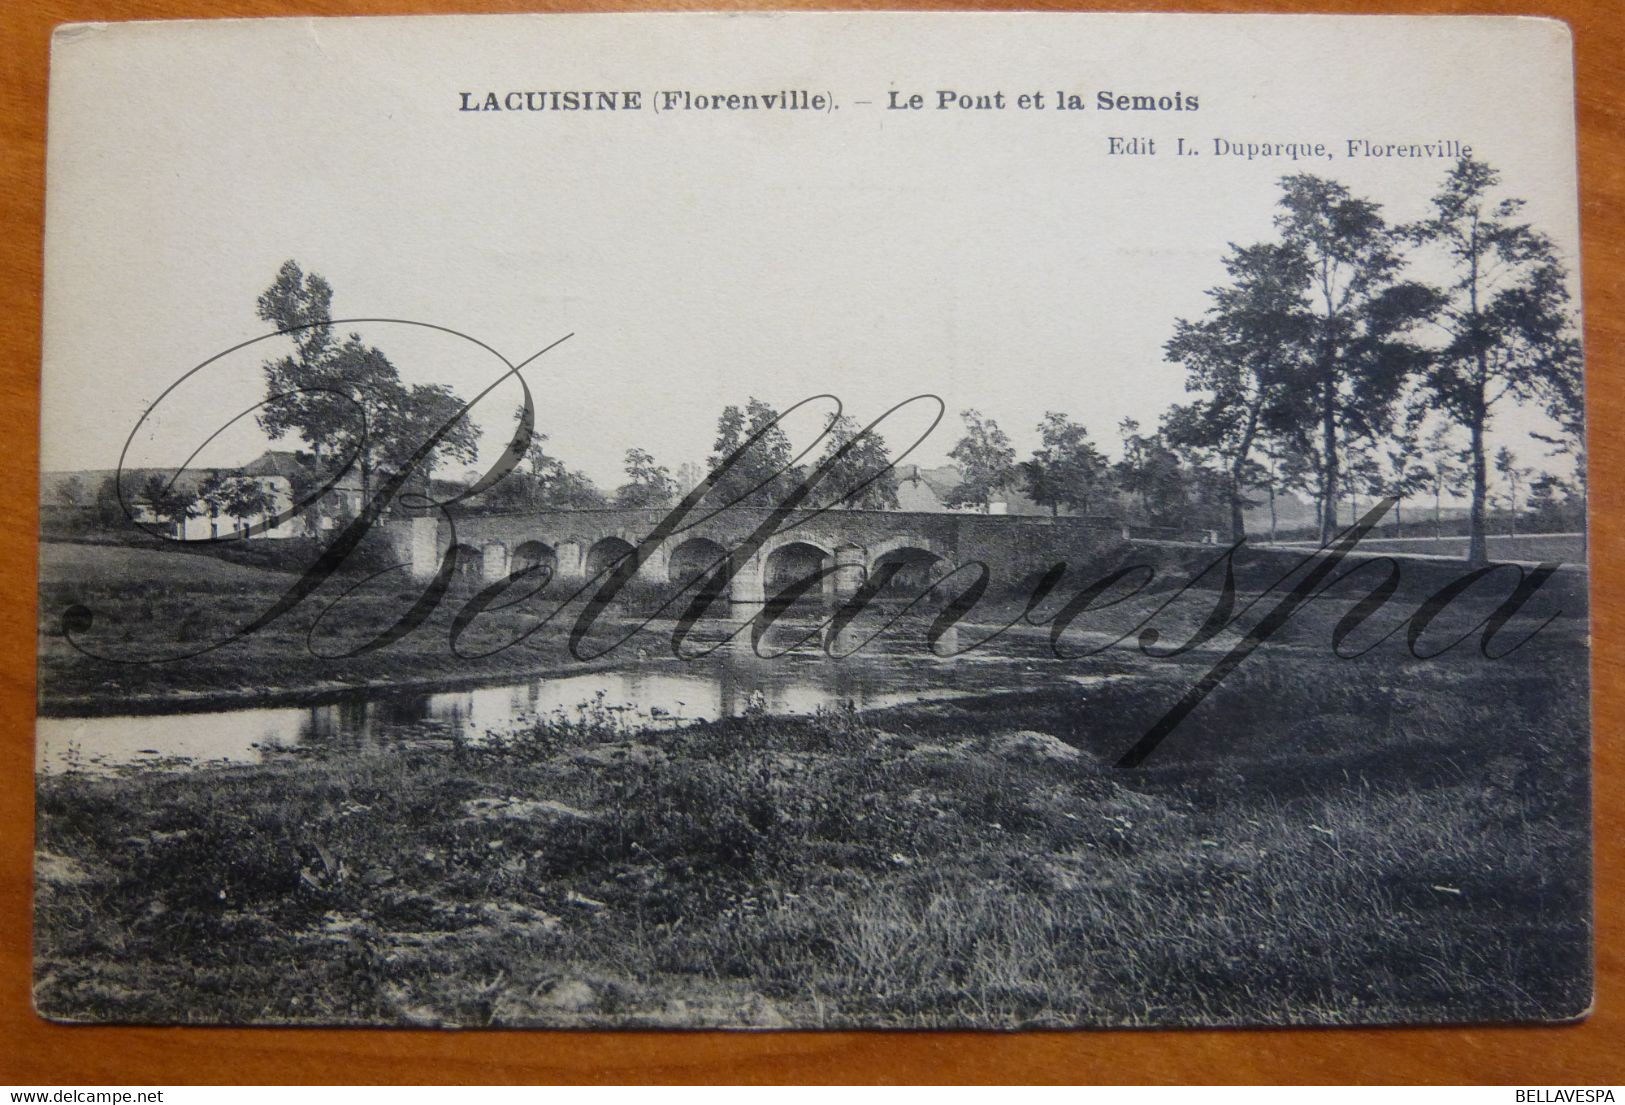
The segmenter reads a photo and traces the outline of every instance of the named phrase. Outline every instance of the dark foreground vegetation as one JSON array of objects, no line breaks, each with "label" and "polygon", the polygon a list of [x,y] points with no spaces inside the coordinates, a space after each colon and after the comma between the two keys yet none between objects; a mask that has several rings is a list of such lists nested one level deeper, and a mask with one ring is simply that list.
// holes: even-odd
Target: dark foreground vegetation
[{"label": "dark foreground vegetation", "polygon": [[659,732],[629,732],[599,706],[468,745],[418,727],[386,751],[171,773],[42,777],[38,790],[37,1006],[46,1017],[96,1021],[364,1023],[439,1025],[896,1026],[1437,1021],[1578,1016],[1590,1002],[1585,651],[1555,640],[1535,663],[1347,662],[1287,650],[1235,674],[1137,771],[1110,766],[1206,665],[1151,665],[1132,679],[856,714],[845,710],[799,719],[753,716]]}]

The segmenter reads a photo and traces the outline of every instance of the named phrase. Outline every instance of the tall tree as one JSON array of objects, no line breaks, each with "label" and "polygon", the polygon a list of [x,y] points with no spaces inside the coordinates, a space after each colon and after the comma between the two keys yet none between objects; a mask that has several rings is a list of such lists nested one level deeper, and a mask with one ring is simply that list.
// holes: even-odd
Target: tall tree
[{"label": "tall tree", "polygon": [[181,489],[158,473],[149,476],[141,486],[136,501],[145,505],[154,516],[173,527],[173,537],[184,540],[186,520],[199,516],[200,508],[196,495]]},{"label": "tall tree", "polygon": [[1366,485],[1372,495],[1394,499],[1393,518],[1395,537],[1403,535],[1403,501],[1428,487],[1420,432],[1428,412],[1424,404],[1409,404],[1381,445],[1381,453]]},{"label": "tall tree", "polygon": [[1560,477],[1546,472],[1542,472],[1531,480],[1527,504],[1531,517],[1532,528],[1542,532],[1562,532],[1576,526],[1584,528],[1584,514],[1574,487]]},{"label": "tall tree", "polygon": [[276,440],[291,430],[302,435],[307,427],[313,431],[307,439],[319,468],[330,443],[319,428],[344,418],[338,409],[344,399],[338,394],[307,385],[322,373],[334,351],[331,312],[333,289],[318,273],[306,274],[293,259],[284,262],[270,286],[257,298],[257,317],[289,333],[294,352],[264,366],[270,402],[259,423]]},{"label": "tall tree", "polygon": [[1465,156],[1449,171],[1440,191],[1432,198],[1432,214],[1409,229],[1412,240],[1441,254],[1451,274],[1434,319],[1446,336],[1428,378],[1440,407],[1467,430],[1472,502],[1469,518],[1469,564],[1486,564],[1487,433],[1496,405],[1504,400],[1550,399],[1571,372],[1577,380],[1580,353],[1569,308],[1566,271],[1551,240],[1517,218],[1524,201],[1508,197],[1496,199],[1500,174],[1486,163]]},{"label": "tall tree", "polygon": [[1375,440],[1387,430],[1403,382],[1422,367],[1426,355],[1410,338],[1411,331],[1436,303],[1434,292],[1417,283],[1398,281],[1404,262],[1398,250],[1398,235],[1384,220],[1379,205],[1353,195],[1343,184],[1307,174],[1284,177],[1277,224],[1284,248],[1302,255],[1298,271],[1306,274],[1309,316],[1305,359],[1284,393],[1296,408],[1283,421],[1297,430],[1302,448],[1315,454],[1322,508],[1321,540],[1334,537],[1345,443],[1351,436]]},{"label": "tall tree", "polygon": [[790,441],[779,422],[780,414],[767,403],[752,395],[743,409],[733,405],[725,407],[719,419],[710,465],[714,472],[730,457],[738,453],[738,458],[708,494],[708,500],[720,507],[734,502],[770,506],[781,502],[800,481],[803,472],[793,464],[794,452]]},{"label": "tall tree", "polygon": [[706,475],[706,469],[701,465],[691,460],[684,462],[678,466],[674,474],[679,495],[685,495],[703,481]]},{"label": "tall tree", "polygon": [[1030,459],[1019,465],[1028,496],[1040,505],[1049,506],[1054,517],[1064,507],[1086,514],[1104,488],[1109,477],[1110,465],[1106,458],[1093,443],[1086,428],[1060,412],[1048,411],[1038,427],[1041,443]]},{"label": "tall tree", "polygon": [[854,419],[844,414],[832,417],[827,429],[826,444],[820,459],[820,466],[830,465],[814,494],[815,501],[855,509],[886,510],[898,507],[897,480],[887,444],[877,430],[865,431]]},{"label": "tall tree", "polygon": [[1533,468],[1518,466],[1516,455],[1508,446],[1502,445],[1497,451],[1494,458],[1494,467],[1507,489],[1509,534],[1516,535],[1517,530],[1517,516],[1520,509],[1521,488],[1533,474]]},{"label": "tall tree", "polygon": [[1462,464],[1463,449],[1451,439],[1451,424],[1444,423],[1437,426],[1429,436],[1423,449],[1422,486],[1433,493],[1434,505],[1435,538],[1442,537],[1442,500],[1445,493],[1456,494],[1464,488],[1467,471]]},{"label": "tall tree", "polygon": [[[483,497],[489,505],[512,509],[589,509],[605,506],[607,499],[586,474],[569,468],[563,460],[549,452],[547,434],[533,431],[520,464]],[[522,409],[515,412],[516,419],[522,416]]]},{"label": "tall tree", "polygon": [[259,416],[259,424],[274,441],[294,432],[309,445],[320,463],[325,452],[330,463],[344,462],[357,467],[364,501],[370,501],[372,486],[378,474],[397,475],[417,450],[437,431],[448,427],[446,435],[417,471],[425,483],[439,461],[452,458],[471,464],[477,456],[479,427],[466,417],[458,417],[463,404],[450,389],[441,385],[405,385],[395,365],[378,349],[365,344],[358,333],[336,343],[330,330],[332,289],[320,276],[305,273],[290,259],[257,303],[260,318],[290,333],[295,352],[264,364],[268,400]]},{"label": "tall tree", "polygon": [[1149,468],[1147,461],[1149,439],[1139,434],[1140,424],[1135,418],[1123,417],[1117,427],[1121,445],[1121,456],[1115,467],[1116,483],[1124,496],[1139,499],[1142,513],[1148,513],[1148,476]]},{"label": "tall tree", "polygon": [[667,468],[656,464],[653,455],[639,448],[631,448],[625,452],[625,469],[628,479],[616,492],[616,504],[623,507],[646,508],[669,507],[675,499],[676,485]]},{"label": "tall tree", "polygon": [[1375,443],[1364,439],[1345,440],[1343,469],[1344,475],[1341,485],[1348,509],[1347,524],[1352,526],[1358,519],[1360,511],[1359,493],[1363,490],[1372,495],[1379,494],[1383,483],[1383,473],[1381,463],[1375,451]]},{"label": "tall tree", "polygon": [[1248,247],[1232,246],[1223,263],[1231,282],[1208,291],[1212,306],[1200,321],[1176,320],[1174,336],[1164,345],[1165,358],[1187,368],[1186,389],[1206,394],[1164,422],[1164,434],[1173,446],[1209,450],[1226,475],[1231,538],[1244,537],[1245,485],[1257,472],[1253,454],[1273,415],[1279,422],[1282,390],[1303,361],[1312,321],[1306,301],[1310,275],[1304,250],[1288,244],[1264,243]]},{"label": "tall tree", "polygon": [[[276,506],[275,496],[256,478],[212,471],[199,486],[197,498],[212,520],[223,516],[235,520],[237,533],[247,530],[253,517],[269,514]],[[212,526],[211,536],[217,536]]]},{"label": "tall tree", "polygon": [[1294,448],[1289,438],[1271,438],[1265,440],[1261,448],[1263,460],[1258,469],[1258,478],[1267,495],[1270,518],[1269,540],[1273,544],[1277,539],[1279,496],[1295,491],[1312,490],[1316,479],[1311,461],[1301,452]]},{"label": "tall tree", "polygon": [[541,505],[558,509],[591,509],[607,506],[607,498],[590,477],[580,470],[570,469],[561,466],[558,472],[544,487]]},{"label": "tall tree", "polygon": [[1015,475],[1015,451],[1008,438],[993,419],[985,418],[977,409],[966,409],[960,412],[966,431],[948,454],[960,470],[963,481],[948,494],[946,506],[978,506],[987,511],[995,495],[1004,493]]},{"label": "tall tree", "polygon": [[67,507],[75,507],[83,505],[87,496],[87,492],[83,481],[77,476],[70,476],[55,487],[55,496],[59,505]]},{"label": "tall tree", "polygon": [[1576,528],[1580,531],[1582,544],[1587,540],[1585,520],[1588,512],[1588,488],[1582,360],[1577,342],[1571,355],[1565,357],[1540,382],[1541,400],[1547,413],[1557,425],[1557,433],[1549,435],[1536,432],[1531,436],[1553,447],[1550,454],[1571,456],[1574,465],[1574,489],[1564,488],[1572,499],[1577,491],[1579,514]]},{"label": "tall tree", "polygon": [[110,476],[105,477],[98,487],[96,497],[96,513],[98,524],[105,528],[117,528],[132,520],[127,513],[131,505],[139,504],[144,501],[141,495],[142,483],[133,472],[125,471],[120,479]]},{"label": "tall tree", "polygon": [[[1147,441],[1167,448],[1178,460],[1182,499],[1201,513],[1200,528],[1223,532],[1234,531],[1238,525],[1237,512],[1254,504],[1245,491],[1262,477],[1258,463],[1250,459],[1242,461],[1239,468],[1233,466],[1235,458],[1226,448],[1232,441],[1228,436],[1214,433],[1216,407],[1201,400],[1188,404],[1172,404],[1162,415],[1159,431]],[[1182,520],[1192,526],[1199,524],[1194,516]],[[1256,432],[1249,453],[1259,441]],[[1244,532],[1244,518],[1240,523]]]},{"label": "tall tree", "polygon": [[1148,523],[1157,525],[1187,521],[1178,516],[1187,502],[1185,474],[1179,457],[1167,444],[1160,433],[1145,435],[1139,433],[1140,425],[1135,419],[1123,418],[1118,427],[1122,443],[1122,456],[1115,468],[1116,484],[1125,495],[1138,498],[1141,511]]},{"label": "tall tree", "polygon": [[[551,453],[548,446],[549,435],[533,428],[519,464],[500,482],[488,491],[484,499],[491,505],[509,509],[536,509],[565,506],[563,493],[571,474],[562,460]],[[524,417],[524,407],[517,407],[514,416],[516,423]]]},{"label": "tall tree", "polygon": [[219,471],[211,471],[204,479],[198,488],[197,498],[211,520],[211,536],[214,536],[215,520],[224,515],[229,516],[228,504],[231,494],[232,478]]},{"label": "tall tree", "polygon": [[276,497],[260,480],[249,477],[235,477],[228,482],[222,505],[224,512],[238,522],[237,529],[240,534],[246,532],[254,518],[268,515],[276,508]]}]

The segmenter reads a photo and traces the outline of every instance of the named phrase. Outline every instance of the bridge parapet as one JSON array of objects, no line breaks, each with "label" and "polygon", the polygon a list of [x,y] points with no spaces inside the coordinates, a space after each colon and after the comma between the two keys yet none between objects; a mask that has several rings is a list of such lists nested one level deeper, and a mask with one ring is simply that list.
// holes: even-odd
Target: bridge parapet
[{"label": "bridge parapet", "polygon": [[[1059,561],[1082,565],[1121,543],[1121,526],[1113,519],[854,510],[792,512],[736,566],[730,597],[737,602],[758,603],[785,582],[821,568],[832,568],[825,592],[838,596],[853,593],[882,564],[896,564],[898,579],[921,580],[973,561],[987,564],[996,582],[1014,583]],[[461,546],[461,569],[485,579],[498,579],[519,568],[545,562],[562,581],[581,581],[600,574],[636,547],[670,514],[666,509],[603,509],[455,515],[448,520],[421,517],[391,525],[410,527],[409,537],[397,534],[397,546],[409,551],[414,576],[432,576],[453,544]],[[684,581],[752,542],[754,533],[773,516],[768,509],[735,507],[707,517],[697,512],[640,563],[638,578],[656,584]]]}]

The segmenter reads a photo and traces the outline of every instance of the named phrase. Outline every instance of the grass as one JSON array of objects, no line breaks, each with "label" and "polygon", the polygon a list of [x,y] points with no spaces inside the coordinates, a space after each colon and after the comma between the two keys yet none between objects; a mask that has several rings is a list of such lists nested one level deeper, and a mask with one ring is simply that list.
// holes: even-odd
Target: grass
[{"label": "grass", "polygon": [[91,579],[110,584],[149,585],[158,580],[184,578],[194,586],[226,587],[245,586],[269,587],[279,584],[284,587],[290,582],[289,573],[273,571],[267,568],[231,562],[219,556],[181,550],[155,543],[150,546],[49,542],[41,545],[41,579],[49,584]]},{"label": "grass", "polygon": [[[1028,1026],[1555,1019],[1579,1014],[1590,996],[1587,700],[1583,578],[1556,577],[1504,640],[1558,608],[1568,615],[1514,655],[1492,664],[1469,643],[1434,661],[1411,660],[1399,639],[1355,662],[1331,657],[1328,634],[1361,590],[1313,603],[1225,682],[1135,771],[1111,766],[1215,660],[1211,650],[1153,663],[1124,646],[1095,661],[1130,678],[800,719],[755,715],[670,730],[635,731],[600,700],[473,745],[403,730],[375,747],[248,766],[38,780],[35,1002],[51,1018],[94,1021],[457,1025]],[[264,608],[287,578],[234,566],[173,575],[161,588],[106,572],[44,583],[41,698],[48,708],[157,703],[224,689],[264,697],[358,684],[531,674],[568,661],[559,632],[473,663],[448,652],[449,611],[390,649],[336,661],[310,652],[387,626],[414,592],[387,588],[358,603],[330,642],[307,606],[245,641],[180,665],[113,667],[75,653],[49,618],[75,601],[106,613],[86,639],[131,647],[210,640]],[[1069,650],[1129,632],[1215,554],[1185,551],[1148,594],[1081,618],[1066,636]],[[1410,573],[1391,607],[1348,641],[1359,647],[1408,614],[1450,574],[1438,566]],[[1201,624],[1214,600],[1205,589],[1176,598],[1158,620],[1166,647]],[[1499,596],[1470,595],[1435,623],[1430,642],[1470,630]],[[477,625],[464,643],[475,653],[512,636],[525,614],[508,609]],[[1243,591],[1274,581],[1280,557],[1258,556],[1239,572]],[[986,622],[1015,618],[1024,603],[1006,594],[989,600]],[[1047,635],[1030,625],[1009,648],[1022,663]],[[606,618],[596,645],[625,631]]]},{"label": "grass", "polygon": [[[40,710],[52,715],[251,701],[261,704],[365,686],[459,685],[586,668],[569,651],[567,636],[582,605],[578,601],[538,631],[534,627],[569,597],[574,587],[561,583],[526,602],[487,611],[460,632],[456,652],[451,645],[457,615],[480,588],[476,581],[458,580],[426,621],[385,648],[368,651],[360,647],[395,624],[419,596],[424,584],[387,576],[339,600],[354,578],[336,578],[281,617],[237,640],[233,636],[269,609],[290,585],[291,574],[250,568],[194,553],[67,545],[51,547],[69,557],[47,572],[40,589]],[[1143,592],[1076,617],[1062,638],[1065,655],[1130,631],[1218,558],[1223,549],[1129,549],[1122,563],[1153,565],[1157,575]],[[642,649],[652,656],[670,656],[671,621],[658,621],[622,645],[617,642],[670,596],[638,580],[604,611],[583,644],[590,657],[617,646],[602,662],[618,663]],[[1460,567],[1440,562],[1411,562],[1390,608],[1372,623],[1396,622],[1414,611],[1425,597],[1461,575]],[[992,588],[968,618],[960,647],[1022,617],[1030,592],[1018,583]],[[1166,643],[1188,636],[1210,612],[1220,571],[1208,569],[1199,584],[1156,617]],[[1303,556],[1278,550],[1247,550],[1236,560],[1242,600],[1273,584]],[[1561,608],[1575,626],[1585,612],[1584,573],[1565,572],[1546,584],[1532,608]],[[1311,641],[1324,651],[1337,614],[1329,601],[1289,622],[1270,642]],[[939,594],[910,613],[867,652],[903,645],[923,646],[924,633],[944,598]],[[1457,624],[1464,633],[1484,613],[1483,600],[1508,594],[1513,584],[1503,573],[1440,620],[1434,635],[1446,640],[1445,627]],[[1109,573],[1108,565],[1077,566],[1040,606],[1037,618],[1053,617],[1073,594]],[[851,639],[861,641],[899,610],[904,599],[890,599],[869,611],[850,630]],[[1369,570],[1336,592],[1345,607],[1379,578]],[[69,642],[63,614],[78,605],[96,614]],[[1005,639],[1020,638],[1044,650],[1045,626],[1018,625]],[[699,626],[696,639],[714,638],[734,629],[718,617]],[[1280,600],[1295,578],[1249,614],[1253,619]],[[180,656],[185,660],[154,663],[108,662]]]},{"label": "grass", "polygon": [[[526,637],[525,631],[569,596],[572,589],[561,583],[522,609],[498,610],[474,622],[451,648],[453,620],[480,588],[477,582],[458,579],[426,622],[384,650],[364,651],[359,647],[390,628],[411,608],[425,584],[391,577],[340,598],[357,579],[337,576],[281,617],[239,638],[238,634],[272,607],[297,578],[293,574],[239,565],[199,554],[99,546],[55,546],[40,590],[40,707],[47,714],[67,714],[249,700],[261,704],[368,685],[458,685],[556,669],[587,670],[570,655],[566,638],[581,604],[577,603],[542,631]],[[630,612],[649,606],[649,589],[634,584],[585,638],[585,647],[594,653],[619,640],[637,619]],[[63,615],[78,605],[96,613],[69,641]],[[620,648],[621,658],[639,648],[664,649],[658,633],[650,632]]]},{"label": "grass", "polygon": [[1340,662],[1293,650],[1240,670],[1137,772],[1108,766],[1190,681],[1196,669],[1168,664],[1113,683],[797,719],[756,715],[665,731],[631,731],[600,703],[540,720],[486,745],[406,743],[361,754],[176,773],[49,777],[39,780],[35,1003],[47,1017],[88,1021],[727,1026],[1030,1026],[1549,1019],[1578,1015],[1590,1001],[1585,653],[1557,639],[1543,655],[1490,671],[1461,663]]},{"label": "grass", "polygon": [[[1573,563],[1587,560],[1584,536],[1565,534],[1508,534],[1503,532],[1487,534],[1486,543],[1489,557],[1502,559],[1531,561],[1546,560]],[[1385,540],[1377,536],[1361,542],[1360,547],[1370,552],[1404,553],[1456,557],[1465,557],[1468,547],[1468,538],[1447,536],[1440,538],[1411,538],[1400,540]]]}]

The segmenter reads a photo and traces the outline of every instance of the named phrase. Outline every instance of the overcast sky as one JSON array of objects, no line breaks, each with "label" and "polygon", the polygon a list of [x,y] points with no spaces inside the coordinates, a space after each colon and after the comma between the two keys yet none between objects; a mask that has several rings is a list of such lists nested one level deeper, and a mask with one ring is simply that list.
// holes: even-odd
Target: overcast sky
[{"label": "overcast sky", "polygon": [[[1218,19],[1192,26],[1172,16],[560,17],[134,25],[66,33],[56,44],[51,100],[43,466],[111,467],[142,411],[183,373],[217,352],[265,333],[254,300],[288,257],[333,283],[336,315],[407,319],[456,329],[519,361],[566,334],[575,335],[526,371],[555,453],[611,488],[625,448],[644,447],[670,468],[708,456],[719,409],[754,394],[782,408],[814,392],[834,392],[862,420],[916,393],[940,395],[950,418],[910,459],[939,463],[957,435],[959,409],[980,407],[1027,452],[1045,410],[1066,410],[1112,450],[1121,417],[1153,426],[1168,403],[1184,399],[1184,372],[1160,355],[1175,318],[1201,314],[1227,244],[1267,237],[1281,174],[1320,171],[1383,203],[1396,220],[1421,216],[1449,161],[1345,158],[1345,141],[1468,141],[1577,266],[1572,98],[1566,30],[1540,20]],[[176,391],[132,453],[134,464],[178,464],[225,421],[261,397],[260,364],[276,343],[260,343],[211,365]],[[444,382],[470,398],[505,369],[472,343],[420,328],[357,326],[415,382]],[[641,113],[464,113],[460,92],[583,88],[643,91]],[[833,112],[653,112],[656,89],[753,92],[787,88],[831,94]],[[1324,143],[1339,156],[1324,162],[1214,157],[1213,140]],[[1094,105],[1098,91],[1199,96],[1198,112],[1103,113]],[[266,444],[246,418],[199,455],[198,464],[241,463]],[[937,89],[1007,93],[1004,111],[935,111]],[[504,444],[518,392],[510,385],[480,407],[488,445]],[[1561,468],[1523,435],[1543,420],[1506,413],[1497,429],[1526,461]],[[1107,156],[1112,136],[1155,138],[1157,156]],[[925,94],[926,111],[886,111],[891,91]],[[918,418],[886,427],[894,447],[924,430]],[[1057,88],[1086,98],[1086,111],[1055,111]],[[1044,110],[1015,108],[1016,94],[1044,91]],[[1202,153],[1174,157],[1177,135]]]}]

